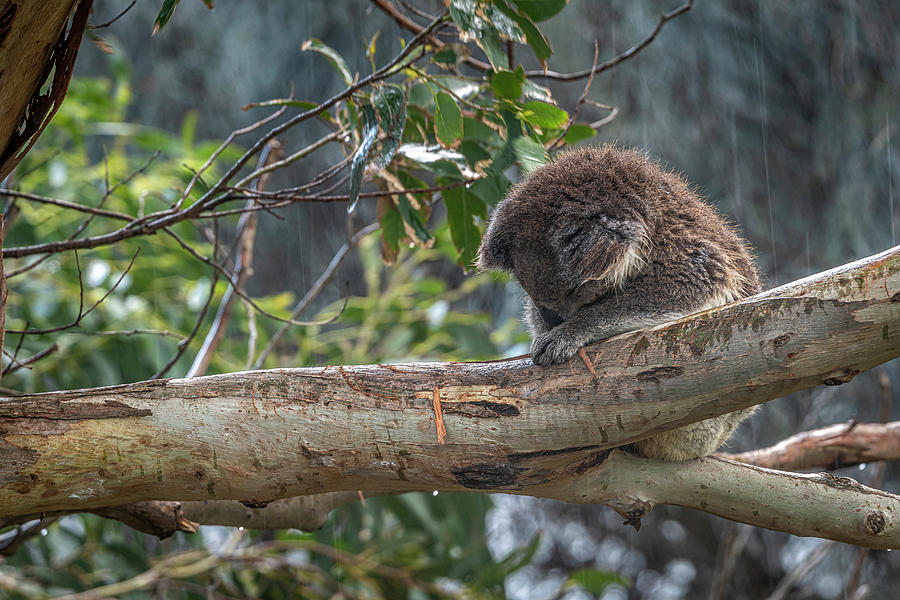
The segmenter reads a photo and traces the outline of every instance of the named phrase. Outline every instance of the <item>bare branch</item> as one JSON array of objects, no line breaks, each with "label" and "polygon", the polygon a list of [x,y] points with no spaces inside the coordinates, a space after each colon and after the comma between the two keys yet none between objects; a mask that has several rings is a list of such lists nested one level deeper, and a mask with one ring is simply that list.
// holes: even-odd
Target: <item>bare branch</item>
[{"label": "bare branch", "polygon": [[[350,241],[344,243],[334,256],[326,268],[303,297],[292,310],[291,319],[296,319],[324,289],[334,275],[337,269],[352,249],[367,235],[381,228],[378,223],[373,223],[364,228],[352,237]],[[252,366],[254,370],[259,369],[290,326],[287,322],[277,330]]]},{"label": "bare branch", "polygon": [[684,4],[669,12],[661,14],[654,29],[643,39],[632,47],[600,65],[585,70],[572,73],[560,73],[552,71],[536,70],[526,71],[526,77],[542,78],[560,81],[572,81],[595,75],[606,71],[635,56],[653,42],[666,23],[690,10],[695,0],[688,0]]},{"label": "bare branch", "polygon": [[737,461],[769,468],[793,471],[807,469],[834,469],[869,462],[900,459],[900,420],[884,424],[856,423],[835,425],[794,435],[770,447],[737,454],[724,454],[721,456]]}]

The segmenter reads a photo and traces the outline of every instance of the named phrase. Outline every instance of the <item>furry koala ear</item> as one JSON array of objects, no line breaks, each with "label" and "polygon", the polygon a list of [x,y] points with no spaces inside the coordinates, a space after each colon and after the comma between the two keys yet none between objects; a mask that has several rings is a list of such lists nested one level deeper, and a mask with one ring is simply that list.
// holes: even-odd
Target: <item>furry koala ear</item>
[{"label": "furry koala ear", "polygon": [[602,216],[593,219],[574,232],[569,232],[566,238],[566,248],[571,254],[583,279],[599,281],[611,287],[620,287],[644,268],[649,247],[649,240],[646,228],[642,222],[628,219],[617,220]]},{"label": "furry koala ear", "polygon": [[502,225],[499,215],[495,214],[485,232],[478,251],[477,268],[481,271],[493,269],[511,272],[514,266],[512,259],[512,240],[507,227]]}]

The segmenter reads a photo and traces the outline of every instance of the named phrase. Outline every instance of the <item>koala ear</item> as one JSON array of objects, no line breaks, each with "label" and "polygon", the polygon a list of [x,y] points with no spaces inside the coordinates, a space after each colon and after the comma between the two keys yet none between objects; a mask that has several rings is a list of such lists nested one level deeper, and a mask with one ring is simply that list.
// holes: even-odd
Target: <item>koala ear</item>
[{"label": "koala ear", "polygon": [[587,225],[567,235],[567,249],[575,260],[579,272],[583,279],[600,281],[611,287],[621,287],[627,279],[631,278],[644,269],[649,248],[649,240],[646,228],[642,222],[634,220],[616,220],[605,217],[596,217]]},{"label": "koala ear", "polygon": [[484,233],[479,249],[477,261],[477,268],[481,271],[493,269],[511,272],[514,266],[512,259],[512,235],[496,213]]}]

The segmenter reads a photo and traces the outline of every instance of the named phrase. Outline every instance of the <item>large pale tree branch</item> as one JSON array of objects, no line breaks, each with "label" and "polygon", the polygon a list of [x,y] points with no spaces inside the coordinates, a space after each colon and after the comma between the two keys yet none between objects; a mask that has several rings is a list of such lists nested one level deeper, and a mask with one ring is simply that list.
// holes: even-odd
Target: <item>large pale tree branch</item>
[{"label": "large pale tree branch", "polygon": [[[900,498],[842,480],[781,473],[714,458],[680,464],[651,462],[608,449],[667,429],[748,406],[821,383],[838,384],[900,353],[900,247],[737,303],[651,329],[621,335],[586,349],[595,375],[579,360],[552,368],[535,367],[527,360],[467,363],[341,366],[242,373],[6,398],[0,401],[0,511],[5,517],[61,510],[85,510],[147,500],[239,500],[253,504],[291,496],[361,490],[366,494],[438,489],[512,492],[579,502],[605,502],[636,518],[654,502],[682,504],[757,525],[877,547],[900,547],[900,529],[895,524]],[[817,515],[801,515],[812,501]],[[447,431],[442,443],[438,440],[438,424]]]}]

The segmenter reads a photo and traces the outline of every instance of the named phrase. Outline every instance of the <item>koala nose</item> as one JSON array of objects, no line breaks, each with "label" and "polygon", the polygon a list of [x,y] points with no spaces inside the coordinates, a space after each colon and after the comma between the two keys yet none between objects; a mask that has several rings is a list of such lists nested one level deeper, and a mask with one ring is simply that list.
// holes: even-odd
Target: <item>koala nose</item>
[{"label": "koala nose", "polygon": [[543,320],[550,328],[554,328],[564,322],[564,319],[556,312],[550,309],[542,307],[538,307],[539,312]]}]

